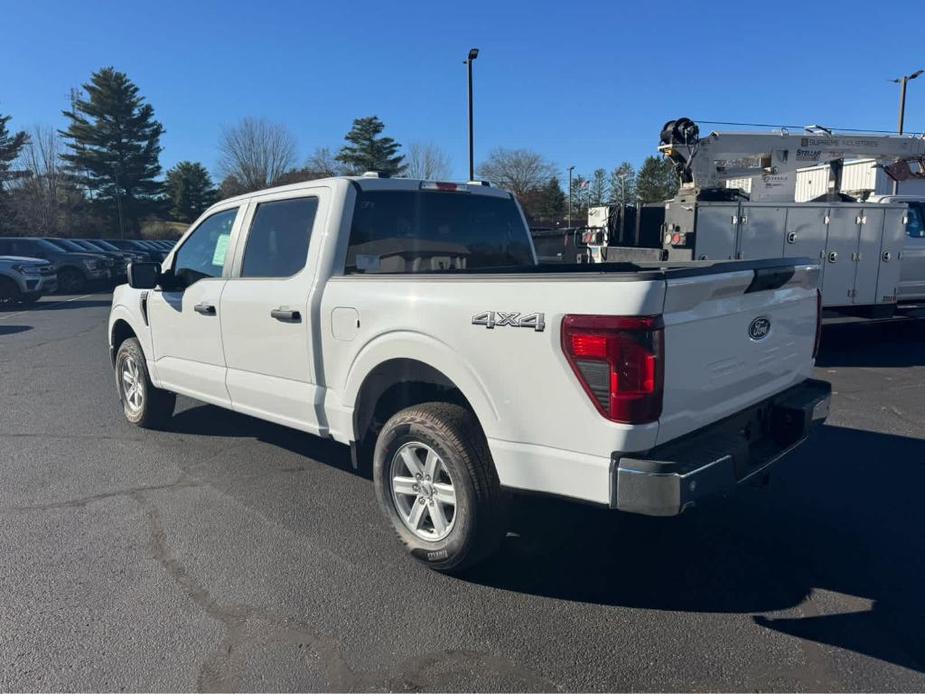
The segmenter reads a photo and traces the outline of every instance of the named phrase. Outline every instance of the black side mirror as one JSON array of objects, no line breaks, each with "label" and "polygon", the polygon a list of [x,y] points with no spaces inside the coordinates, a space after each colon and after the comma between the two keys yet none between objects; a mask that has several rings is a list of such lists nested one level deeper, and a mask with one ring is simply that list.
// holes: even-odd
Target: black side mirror
[{"label": "black side mirror", "polygon": [[134,262],[127,265],[127,279],[130,287],[140,289],[153,289],[157,286],[160,275],[160,264],[152,262]]}]

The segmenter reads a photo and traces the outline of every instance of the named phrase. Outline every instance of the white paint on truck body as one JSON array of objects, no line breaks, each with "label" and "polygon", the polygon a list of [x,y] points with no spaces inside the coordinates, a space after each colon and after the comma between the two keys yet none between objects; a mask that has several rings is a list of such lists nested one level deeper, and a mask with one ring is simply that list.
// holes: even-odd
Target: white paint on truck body
[{"label": "white paint on truck body", "polygon": [[[124,319],[140,338],[155,385],[345,443],[359,440],[354,413],[365,379],[375,368],[393,359],[417,360],[440,372],[460,390],[483,427],[502,485],[610,504],[613,454],[640,452],[708,425],[782,391],[811,375],[816,319],[816,266],[796,267],[792,279],[779,288],[744,293],[753,275],[751,269],[676,278],[658,268],[620,272],[472,272],[413,274],[346,274],[344,268],[357,190],[419,190],[422,182],[400,179],[337,178],[293,185],[224,201],[197,220],[162,265],[169,270],[189,237],[217,209],[239,208],[221,278],[198,281],[182,292],[116,288],[110,325]],[[581,386],[562,350],[561,322],[567,314],[663,317],[665,342],[664,404],[660,420],[642,425],[620,424],[602,416]],[[319,202],[304,269],[289,278],[266,280],[240,277],[249,229],[258,204],[303,196],[316,196]],[[486,312],[542,314],[543,328],[479,325],[473,318]],[[759,344],[749,338],[749,324],[761,316],[770,322],[769,336]],[[459,195],[510,197],[498,189],[471,185]],[[300,322],[274,321],[269,312],[279,307],[299,312]],[[216,316],[197,313],[190,304],[208,301],[216,306]],[[148,291],[148,320],[142,315],[140,294]]]}]

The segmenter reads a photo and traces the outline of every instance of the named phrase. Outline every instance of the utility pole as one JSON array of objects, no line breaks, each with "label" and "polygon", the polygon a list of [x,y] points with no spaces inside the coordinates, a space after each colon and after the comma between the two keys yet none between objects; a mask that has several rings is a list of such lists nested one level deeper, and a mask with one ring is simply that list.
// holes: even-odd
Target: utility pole
[{"label": "utility pole", "polygon": [[469,170],[468,180],[474,180],[474,154],[473,131],[473,72],[472,63],[478,57],[479,51],[478,47],[470,49],[466,62],[468,73],[468,148]]},{"label": "utility pole", "polygon": [[[898,132],[901,136],[904,131],[904,116],[906,99],[907,85],[908,82],[920,76],[925,70],[920,69],[913,73],[891,81],[901,84],[898,125]],[[894,180],[892,183],[892,193],[896,195],[898,191],[898,181]]]},{"label": "utility pole", "polygon": [[568,186],[568,203],[567,224],[568,228],[571,228],[572,199],[572,177],[575,166],[573,165],[568,167],[568,175],[569,179]]}]

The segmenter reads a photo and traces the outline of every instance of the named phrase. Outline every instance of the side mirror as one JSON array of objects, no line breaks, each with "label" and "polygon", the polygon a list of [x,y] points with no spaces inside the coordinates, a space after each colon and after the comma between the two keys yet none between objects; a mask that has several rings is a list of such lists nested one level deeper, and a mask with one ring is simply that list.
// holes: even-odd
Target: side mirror
[{"label": "side mirror", "polygon": [[127,269],[127,280],[130,287],[140,289],[153,289],[157,286],[160,273],[160,264],[152,262],[133,262],[128,264]]}]

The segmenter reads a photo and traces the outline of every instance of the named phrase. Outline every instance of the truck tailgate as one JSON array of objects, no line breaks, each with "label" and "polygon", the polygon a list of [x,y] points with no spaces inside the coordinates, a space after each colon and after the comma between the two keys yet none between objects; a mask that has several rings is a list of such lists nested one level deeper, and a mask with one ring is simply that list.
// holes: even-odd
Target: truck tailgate
[{"label": "truck tailgate", "polygon": [[658,435],[658,443],[671,440],[731,415],[811,376],[816,329],[818,265],[806,265],[737,270],[720,274],[667,278],[664,310],[665,332],[665,391]]}]

